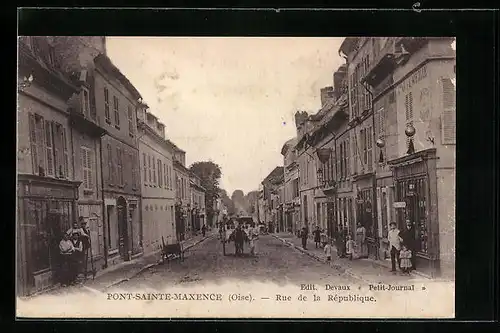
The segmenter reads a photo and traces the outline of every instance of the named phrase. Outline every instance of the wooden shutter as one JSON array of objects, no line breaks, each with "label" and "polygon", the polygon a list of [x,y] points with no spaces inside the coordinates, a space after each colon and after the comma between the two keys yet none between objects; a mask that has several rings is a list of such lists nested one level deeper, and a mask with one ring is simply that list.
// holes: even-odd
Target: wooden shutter
[{"label": "wooden shutter", "polygon": [[38,165],[43,169],[44,175],[46,172],[46,149],[45,136],[44,121],[43,117],[37,116],[36,124],[36,128],[37,144],[39,153],[38,156],[39,160]]},{"label": "wooden shutter", "polygon": [[87,174],[88,181],[88,185],[89,189],[93,189],[94,185],[94,152],[90,149],[88,149],[87,152],[87,164],[88,172],[87,170],[88,176]]},{"label": "wooden shutter", "polygon": [[63,167],[64,177],[69,177],[69,167],[68,158],[69,158],[67,141],[66,130],[65,128],[61,126],[62,131],[61,132],[62,136],[63,156]]},{"label": "wooden shutter", "polygon": [[367,162],[368,166],[368,170],[370,170],[371,172],[373,165],[373,152],[372,148],[373,142],[373,128],[371,127],[368,128],[367,137],[367,156],[368,158]]},{"label": "wooden shutter", "polygon": [[97,117],[96,112],[97,114],[95,99],[95,74],[92,73],[92,75],[89,75],[89,83],[90,87],[89,91],[90,111],[90,115],[93,120],[96,120]]},{"label": "wooden shutter", "polygon": [[148,155],[148,166],[149,180],[150,186],[152,182],[152,176],[151,161],[151,155]]},{"label": "wooden shutter", "polygon": [[114,164],[112,159],[113,159],[112,149],[110,144],[107,145],[108,155],[108,171],[109,169],[108,179],[110,184],[114,184]]},{"label": "wooden shutter", "polygon": [[38,158],[38,148],[37,144],[36,125],[35,115],[31,113],[29,113],[29,119],[30,141],[30,148],[32,160],[32,173],[34,174],[38,174],[38,167],[39,163]]},{"label": "wooden shutter", "polygon": [[346,177],[351,174],[350,156],[350,141],[348,137],[346,140]]},{"label": "wooden shutter", "polygon": [[443,96],[443,111],[442,115],[441,124],[442,144],[446,145],[451,144],[456,144],[456,90],[454,85],[450,78],[442,78],[441,80]]},{"label": "wooden shutter", "polygon": [[47,170],[46,172],[48,176],[54,176],[54,158],[53,143],[52,128],[52,124],[51,122],[46,120],[45,123],[45,138],[46,150],[47,166]]},{"label": "wooden shutter", "polygon": [[80,152],[81,156],[82,176],[83,187],[84,189],[88,189],[89,188],[88,175],[87,170],[88,166],[87,165],[88,161],[87,154],[87,150],[85,147],[81,147]]}]

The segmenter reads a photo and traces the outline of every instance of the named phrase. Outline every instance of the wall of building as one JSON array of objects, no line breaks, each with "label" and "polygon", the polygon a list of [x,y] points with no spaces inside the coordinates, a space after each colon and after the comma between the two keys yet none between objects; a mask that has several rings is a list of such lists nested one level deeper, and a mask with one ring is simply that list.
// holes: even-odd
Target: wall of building
[{"label": "wall of building", "polygon": [[[38,174],[38,170],[33,170],[30,135],[29,114],[37,114],[42,117],[44,121],[52,121],[61,124],[66,133],[66,142],[68,149],[71,149],[71,142],[70,129],[66,104],[67,102],[33,83],[31,86],[25,89],[24,93],[19,94],[18,105],[18,121],[17,125],[18,135],[18,164],[17,169],[18,173]],[[72,152],[68,150],[68,179],[74,179],[74,175],[71,158]],[[47,161],[46,150],[44,149],[44,160]],[[46,176],[49,176],[46,171]]]}]

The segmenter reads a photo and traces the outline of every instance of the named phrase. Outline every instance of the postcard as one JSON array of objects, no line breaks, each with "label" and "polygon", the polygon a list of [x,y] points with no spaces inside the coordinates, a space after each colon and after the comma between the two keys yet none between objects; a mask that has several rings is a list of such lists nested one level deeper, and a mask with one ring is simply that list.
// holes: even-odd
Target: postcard
[{"label": "postcard", "polygon": [[456,42],[454,37],[202,37],[20,36],[18,50],[16,276],[17,318],[427,318],[455,318],[455,244]]}]

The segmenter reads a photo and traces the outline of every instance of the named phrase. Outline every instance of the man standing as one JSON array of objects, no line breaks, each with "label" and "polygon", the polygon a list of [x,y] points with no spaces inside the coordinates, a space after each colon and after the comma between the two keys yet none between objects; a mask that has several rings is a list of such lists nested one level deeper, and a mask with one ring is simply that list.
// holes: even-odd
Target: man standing
[{"label": "man standing", "polygon": [[314,233],[314,238],[315,246],[316,248],[320,247],[321,237],[321,232],[319,226],[316,226],[316,230],[314,230],[313,235]]},{"label": "man standing", "polygon": [[205,237],[206,232],[206,228],[205,223],[202,228],[202,236]]},{"label": "man standing", "polygon": [[304,226],[302,229],[301,237],[302,239],[302,246],[305,251],[307,248],[307,244],[308,232],[306,227]]},{"label": "man standing", "polygon": [[400,236],[400,232],[396,227],[396,223],[391,221],[390,225],[390,229],[388,233],[388,238],[390,249],[391,257],[391,261],[392,267],[391,272],[396,272],[396,259],[399,267],[400,263],[400,258],[399,253],[401,246],[401,242],[402,240]]},{"label": "man standing", "polygon": [[411,259],[411,263],[412,265],[411,270],[415,270],[416,268],[416,258],[415,253],[416,247],[415,230],[412,223],[408,218],[406,221],[406,225],[405,229],[401,232],[401,236],[403,244],[406,245],[407,249],[411,251],[412,255]]}]

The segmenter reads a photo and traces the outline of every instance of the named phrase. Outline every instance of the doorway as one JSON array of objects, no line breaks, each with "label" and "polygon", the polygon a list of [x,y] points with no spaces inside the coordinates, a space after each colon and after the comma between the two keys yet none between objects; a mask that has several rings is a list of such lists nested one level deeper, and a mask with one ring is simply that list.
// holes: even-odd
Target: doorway
[{"label": "doorway", "polygon": [[122,197],[117,198],[117,206],[118,238],[119,252],[121,257],[125,260],[129,260],[128,253],[128,226],[127,201]]}]

